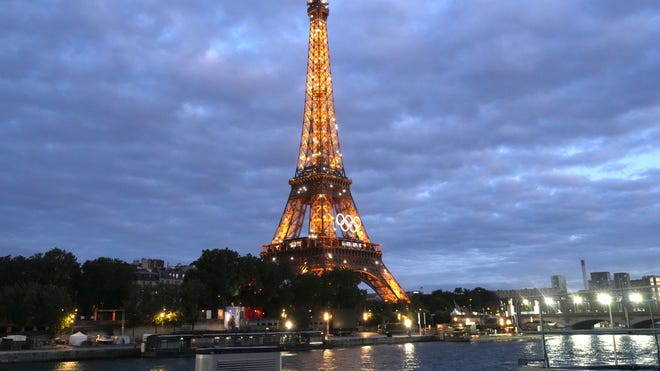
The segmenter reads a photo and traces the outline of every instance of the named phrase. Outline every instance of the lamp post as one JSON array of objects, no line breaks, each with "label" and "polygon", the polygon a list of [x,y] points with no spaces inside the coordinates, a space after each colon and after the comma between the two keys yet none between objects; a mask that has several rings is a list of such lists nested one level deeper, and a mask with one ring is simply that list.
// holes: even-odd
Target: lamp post
[{"label": "lamp post", "polygon": [[540,325],[542,344],[543,356],[544,368],[549,368],[549,360],[548,358],[546,345],[545,338],[544,322],[543,317],[543,313],[542,306],[543,305],[539,304],[539,319],[541,326]]},{"label": "lamp post", "polygon": [[324,320],[326,323],[326,340],[328,339],[329,333],[329,321],[331,317],[330,313],[326,311],[325,313],[324,311],[324,317],[323,315]]},{"label": "lamp post", "polygon": [[[653,336],[655,341],[656,347],[656,352],[658,361],[658,365],[660,368],[660,346],[657,335],[655,331],[655,321],[651,304],[652,300],[648,300],[648,306],[650,315],[651,323],[651,327],[653,330]],[[636,303],[640,303],[644,301],[642,295],[639,293],[634,292],[629,295],[630,301]]]},{"label": "lamp post", "polygon": [[412,322],[409,318],[405,318],[404,323],[405,326],[407,330],[408,336],[411,336],[411,328]]},{"label": "lamp post", "polygon": [[606,293],[599,293],[597,296],[597,300],[603,305],[607,304],[609,313],[610,323],[610,328],[612,332],[614,355],[615,366],[618,364],[616,344],[615,335],[613,331],[614,327],[611,306],[612,298],[610,294]]}]

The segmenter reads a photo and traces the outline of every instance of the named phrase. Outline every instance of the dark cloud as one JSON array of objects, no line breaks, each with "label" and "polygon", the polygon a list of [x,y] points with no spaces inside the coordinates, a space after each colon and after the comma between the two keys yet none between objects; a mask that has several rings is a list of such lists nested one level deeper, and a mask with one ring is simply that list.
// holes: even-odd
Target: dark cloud
[{"label": "dark cloud", "polygon": [[[591,271],[628,271],[634,276],[658,273],[660,210],[660,131],[655,120],[660,112],[659,75],[660,6],[651,0],[624,4],[618,1],[443,2],[355,1],[335,0],[330,5],[329,31],[337,115],[346,170],[354,182],[352,193],[372,239],[383,244],[384,261],[406,289],[481,285],[493,288],[548,286],[550,274],[565,274],[573,288],[580,287],[579,259],[586,259]],[[2,254],[29,255],[57,246],[73,252],[82,260],[108,255],[128,260],[159,256],[172,263],[193,261],[203,248],[228,247],[254,255],[273,235],[289,191],[287,180],[293,175],[302,120],[308,30],[305,1],[273,2],[113,2],[101,1],[39,2],[6,1],[0,18],[0,138],[0,250]]]}]

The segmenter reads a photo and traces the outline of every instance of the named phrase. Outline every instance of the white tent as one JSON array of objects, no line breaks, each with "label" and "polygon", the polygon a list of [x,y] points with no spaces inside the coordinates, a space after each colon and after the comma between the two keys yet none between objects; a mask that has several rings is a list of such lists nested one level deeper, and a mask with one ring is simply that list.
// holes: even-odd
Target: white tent
[{"label": "white tent", "polygon": [[69,345],[76,346],[80,346],[83,342],[87,340],[87,335],[81,332],[77,332],[77,333],[71,335],[69,339]]}]

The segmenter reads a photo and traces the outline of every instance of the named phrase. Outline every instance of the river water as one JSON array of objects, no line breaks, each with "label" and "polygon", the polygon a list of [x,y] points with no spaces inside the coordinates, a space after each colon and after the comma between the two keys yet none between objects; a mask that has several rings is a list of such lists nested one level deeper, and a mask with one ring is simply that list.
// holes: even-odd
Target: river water
[{"label": "river water", "polygon": [[[542,357],[542,347],[539,339],[520,339],[515,340],[469,343],[435,342],[367,346],[282,353],[282,368],[287,371],[304,370],[481,370],[487,371],[515,370],[520,358],[537,359]],[[194,371],[194,357],[184,358],[137,359],[99,360],[1,365],[0,370],[15,371],[19,370],[32,371],[112,371],[116,370],[137,371]],[[546,346],[552,366],[566,365],[575,361],[590,364],[614,364],[612,335],[554,335],[547,337]],[[651,336],[637,335],[616,335],[617,357],[620,364],[631,360],[638,364],[657,364],[657,356],[655,344]]]}]

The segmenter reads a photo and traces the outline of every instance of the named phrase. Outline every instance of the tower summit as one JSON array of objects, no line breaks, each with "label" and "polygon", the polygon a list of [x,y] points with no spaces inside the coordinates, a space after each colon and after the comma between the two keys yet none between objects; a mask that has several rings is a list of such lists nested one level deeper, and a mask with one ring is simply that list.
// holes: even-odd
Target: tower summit
[{"label": "tower summit", "polygon": [[[329,9],[327,0],[308,0],[307,5],[310,27],[306,87],[302,132],[295,176],[289,180],[291,191],[279,224],[271,242],[262,246],[261,258],[274,260],[287,259],[300,274],[309,272],[319,274],[326,270],[337,269],[349,269],[358,273],[362,281],[371,287],[386,302],[410,301],[408,297],[383,263],[380,245],[371,241],[359,215],[350,191],[351,180],[346,177],[338,136],[338,128],[335,115],[327,31],[327,20]],[[303,234],[304,225],[308,226],[307,235]]]}]

